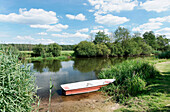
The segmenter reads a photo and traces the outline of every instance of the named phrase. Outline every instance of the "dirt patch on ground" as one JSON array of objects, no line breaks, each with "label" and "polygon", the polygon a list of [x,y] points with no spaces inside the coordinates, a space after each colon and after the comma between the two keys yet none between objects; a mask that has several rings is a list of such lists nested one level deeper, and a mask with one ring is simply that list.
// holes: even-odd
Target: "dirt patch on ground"
[{"label": "dirt patch on ground", "polygon": [[[94,92],[92,93],[88,93],[79,95],[65,96],[53,96],[51,101],[51,105],[50,112],[112,112],[117,109],[120,108],[119,104],[111,102],[112,101],[106,101],[110,98],[105,96],[100,92]],[[48,98],[43,98],[45,99],[41,99],[41,103],[39,108],[40,112],[44,112],[48,111],[48,104],[49,106]]]}]

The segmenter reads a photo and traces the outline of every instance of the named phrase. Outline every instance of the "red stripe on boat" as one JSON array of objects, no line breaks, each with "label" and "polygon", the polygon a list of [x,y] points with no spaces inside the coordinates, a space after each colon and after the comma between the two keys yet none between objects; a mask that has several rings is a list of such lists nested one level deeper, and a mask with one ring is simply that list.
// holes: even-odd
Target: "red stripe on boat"
[{"label": "red stripe on boat", "polygon": [[103,83],[112,83],[110,81],[106,81]]},{"label": "red stripe on boat", "polygon": [[69,87],[65,86],[66,87],[62,87],[65,89],[69,89]]},{"label": "red stripe on boat", "polygon": [[99,86],[91,87],[78,89],[73,90],[69,90],[67,91],[66,89],[65,94],[68,95],[75,94],[88,92],[100,90],[99,89],[104,86],[106,85],[101,85]]}]

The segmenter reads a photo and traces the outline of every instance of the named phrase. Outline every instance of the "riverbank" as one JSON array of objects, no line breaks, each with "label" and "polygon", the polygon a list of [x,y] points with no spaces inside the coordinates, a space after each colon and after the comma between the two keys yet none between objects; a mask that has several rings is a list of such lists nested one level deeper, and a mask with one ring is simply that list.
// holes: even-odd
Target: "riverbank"
[{"label": "riverbank", "polygon": [[131,111],[170,111],[170,60],[156,60],[159,61],[165,61],[163,62],[158,62],[154,65],[161,73],[161,75],[156,77],[157,78],[151,79],[149,80],[144,92],[135,97],[133,97],[127,102],[125,107],[119,109],[116,111],[124,111],[122,112]]},{"label": "riverbank", "polygon": [[[131,111],[166,111],[170,110],[170,105],[169,107],[170,101],[170,90],[169,92],[170,84],[170,60],[165,59],[161,59],[145,58],[147,60],[151,63],[161,72],[161,75],[153,79],[150,79],[147,84],[146,88],[145,88],[143,93],[140,94],[135,97],[131,97],[128,102],[126,102],[124,106],[121,105],[117,103],[113,103],[116,101],[111,100],[111,97],[107,96],[103,93],[99,92],[95,92],[91,93],[77,95],[67,96],[52,96],[51,108],[50,111],[65,112],[73,112],[77,111],[77,112],[81,111],[86,112],[103,112],[124,111],[122,112]],[[48,98],[43,98],[45,99],[41,99],[40,108],[40,112],[43,112],[48,110],[48,106],[49,102],[48,103]]]},{"label": "riverbank", "polygon": [[[91,92],[93,93],[79,94],[81,95],[64,96],[52,96],[50,112],[112,112],[117,109],[121,107],[119,104],[110,101],[106,101],[110,98],[106,96],[103,93],[99,92]],[[41,99],[41,103],[39,108],[40,112],[44,112],[48,111],[48,107],[49,101],[48,103],[48,98],[46,99]]]},{"label": "riverbank", "polygon": [[61,56],[53,57],[46,57],[44,58],[40,56],[38,57],[31,57],[31,54],[34,52],[32,51],[20,51],[21,54],[25,56],[21,57],[27,60],[35,61],[50,60],[62,60],[60,61],[72,59],[74,58],[73,55],[74,51],[61,51]]}]

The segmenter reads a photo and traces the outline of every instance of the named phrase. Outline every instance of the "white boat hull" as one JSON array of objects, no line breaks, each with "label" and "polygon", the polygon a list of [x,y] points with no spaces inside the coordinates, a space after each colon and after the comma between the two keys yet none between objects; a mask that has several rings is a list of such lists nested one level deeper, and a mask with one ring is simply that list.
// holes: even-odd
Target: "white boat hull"
[{"label": "white boat hull", "polygon": [[65,95],[69,95],[78,94],[90,92],[97,91],[102,87],[107,85],[115,81],[115,79],[99,79],[97,80],[93,80],[78,82],[66,84],[62,84],[61,86]]}]

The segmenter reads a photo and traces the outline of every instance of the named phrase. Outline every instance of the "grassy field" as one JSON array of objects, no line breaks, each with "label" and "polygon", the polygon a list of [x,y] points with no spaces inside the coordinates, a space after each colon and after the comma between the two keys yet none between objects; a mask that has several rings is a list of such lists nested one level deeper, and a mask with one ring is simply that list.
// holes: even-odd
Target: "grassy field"
[{"label": "grassy field", "polygon": [[[156,60],[157,64],[155,64],[155,66],[161,73],[161,75],[156,77],[155,79],[151,79],[149,80],[146,88],[144,92],[141,94],[135,97],[133,97],[127,102],[125,107],[119,109],[116,111],[128,112],[141,111],[158,112],[156,111],[166,112],[170,111],[170,60],[164,61],[166,60]],[[161,62],[162,61],[164,62]]]}]

